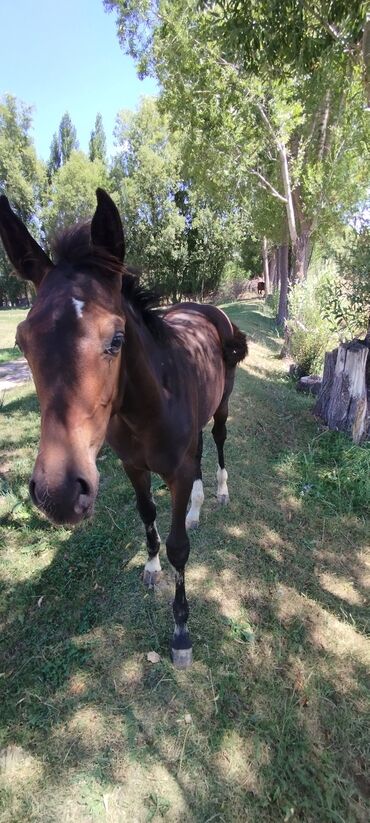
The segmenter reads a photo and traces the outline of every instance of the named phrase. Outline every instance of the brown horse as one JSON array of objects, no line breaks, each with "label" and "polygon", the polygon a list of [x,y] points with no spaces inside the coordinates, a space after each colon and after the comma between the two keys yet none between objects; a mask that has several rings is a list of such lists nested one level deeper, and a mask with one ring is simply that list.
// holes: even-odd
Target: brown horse
[{"label": "brown horse", "polygon": [[[156,525],[156,508],[151,496],[151,471],[158,473],[169,486],[172,503],[171,529],[166,543],[168,559],[175,569],[175,596],[173,606],[175,628],[172,640],[172,658],[176,666],[185,667],[191,663],[191,643],[187,625],[189,611],[185,591],[184,572],[189,553],[187,529],[197,524],[204,496],[201,475],[202,429],[210,418],[214,417],[213,435],[218,451],[218,500],[228,502],[227,476],[223,453],[229,397],[232,390],[236,364],[247,354],[246,338],[217,307],[193,303],[179,304],[161,312],[152,309],[151,295],[140,287],[136,278],[124,268],[124,234],[118,210],[108,194],[98,188],[96,210],[91,222],[66,231],[56,244],[54,264],[10,208],[7,198],[0,197],[0,233],[8,256],[21,276],[33,282],[38,294],[26,320],[18,326],[17,341],[31,367],[41,408],[41,432],[39,450],[30,482],[30,494],[35,504],[55,524],[75,524],[92,514],[98,489],[97,453],[106,439],[121,460],[136,493],[137,506],[146,531],[148,555],[143,582],[152,587],[160,572],[159,552],[160,540]],[[192,504],[186,517],[189,496]]]}]

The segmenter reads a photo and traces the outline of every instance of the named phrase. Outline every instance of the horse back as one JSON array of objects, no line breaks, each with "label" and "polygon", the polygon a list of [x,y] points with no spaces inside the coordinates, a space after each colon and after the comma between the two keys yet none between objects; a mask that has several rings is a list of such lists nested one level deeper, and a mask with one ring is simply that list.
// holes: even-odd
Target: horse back
[{"label": "horse back", "polygon": [[204,318],[214,326],[218,333],[221,345],[223,359],[227,367],[234,369],[238,362],[244,359],[248,352],[246,336],[237,326],[233,324],[223,310],[211,304],[201,304],[193,302],[182,303],[176,304],[165,311],[164,318],[171,322],[171,318],[175,318],[187,313],[195,319],[195,323],[199,322],[199,315]]}]

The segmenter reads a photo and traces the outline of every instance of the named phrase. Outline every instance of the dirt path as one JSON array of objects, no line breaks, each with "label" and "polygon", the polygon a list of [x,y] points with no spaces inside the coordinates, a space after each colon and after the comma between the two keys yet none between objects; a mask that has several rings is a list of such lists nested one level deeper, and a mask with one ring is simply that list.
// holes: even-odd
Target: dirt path
[{"label": "dirt path", "polygon": [[22,385],[32,379],[31,373],[26,360],[22,358],[23,359],[13,360],[0,364],[0,391],[5,391],[16,387]]}]

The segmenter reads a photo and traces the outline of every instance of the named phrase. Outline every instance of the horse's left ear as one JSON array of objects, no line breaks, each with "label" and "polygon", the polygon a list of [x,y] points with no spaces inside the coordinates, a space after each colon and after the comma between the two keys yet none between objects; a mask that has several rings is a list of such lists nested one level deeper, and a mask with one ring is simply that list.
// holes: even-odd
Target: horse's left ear
[{"label": "horse's left ear", "polygon": [[31,235],[21,219],[12,211],[8,200],[4,195],[0,197],[0,235],[7,255],[14,267],[23,279],[30,280],[36,287],[39,287],[46,273],[53,268],[53,263]]},{"label": "horse's left ear", "polygon": [[122,262],[125,254],[125,247],[124,234],[121,219],[117,207],[105,190],[98,188],[96,192],[97,200],[97,207],[91,223],[91,238],[93,245],[100,246]]}]

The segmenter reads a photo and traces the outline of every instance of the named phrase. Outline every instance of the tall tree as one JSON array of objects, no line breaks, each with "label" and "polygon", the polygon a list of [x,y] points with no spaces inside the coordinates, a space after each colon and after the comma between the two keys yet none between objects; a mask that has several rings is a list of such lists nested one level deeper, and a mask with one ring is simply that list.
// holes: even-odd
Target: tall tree
[{"label": "tall tree", "polygon": [[[223,197],[229,191],[239,208],[255,197],[253,179],[260,189],[265,203],[270,196],[286,217],[292,251],[294,280],[305,276],[313,239],[357,202],[367,184],[363,153],[369,154],[369,125],[363,112],[359,61],[351,56],[357,49],[362,26],[358,18],[358,4],[347,14],[343,3],[303,3],[297,0],[270,3],[266,1],[205,3],[158,0],[106,0],[106,8],[117,10],[119,42],[136,58],[139,72],[155,71],[163,88],[162,103],[188,135],[189,164],[193,173],[207,175]],[[272,239],[268,223],[260,234]],[[264,50],[264,40],[271,39]],[[277,222],[284,223],[283,214]]]},{"label": "tall tree", "polygon": [[[0,194],[4,194],[9,197],[15,210],[36,236],[39,234],[39,226],[40,202],[45,183],[45,170],[42,163],[38,160],[31,136],[32,118],[32,109],[21,102],[11,95],[5,95],[0,102]],[[11,268],[7,258],[0,246],[0,300],[13,300],[25,294],[24,282],[17,279],[11,275]]]},{"label": "tall tree", "polygon": [[54,133],[50,147],[50,154],[47,166],[48,179],[50,181],[55,173],[60,167],[62,162],[60,146],[58,134]]},{"label": "tall tree", "polygon": [[58,130],[58,132],[54,133],[50,147],[50,153],[47,165],[47,171],[49,182],[51,182],[53,176],[63,164],[65,164],[69,159],[73,150],[78,150],[79,144],[78,144],[76,128],[75,128],[67,111],[61,119]]},{"label": "tall tree", "polygon": [[99,112],[96,116],[94,128],[91,133],[89,143],[89,157],[91,161],[98,159],[105,164],[106,162],[106,137],[104,129],[102,116]]},{"label": "tall tree", "polygon": [[59,127],[58,139],[61,161],[64,165],[69,159],[73,150],[78,150],[79,146],[77,138],[77,133],[70,116],[66,111],[61,120]]},{"label": "tall tree", "polygon": [[231,243],[231,234],[225,214],[217,214],[209,209],[205,200],[189,190],[182,176],[182,142],[180,133],[169,129],[168,116],[160,113],[154,100],[144,99],[137,113],[121,112],[118,117],[115,133],[117,149],[111,175],[112,185],[119,199],[124,219],[127,238],[128,260],[141,267],[150,286],[158,288],[165,295],[176,299],[185,294],[201,295],[218,286]]},{"label": "tall tree", "polygon": [[56,172],[51,182],[49,202],[44,208],[42,215],[43,223],[48,239],[61,230],[72,224],[91,217],[96,205],[96,187],[107,187],[108,182],[105,168],[99,159],[91,162],[83,152],[73,150],[68,160]]}]

